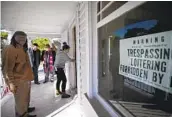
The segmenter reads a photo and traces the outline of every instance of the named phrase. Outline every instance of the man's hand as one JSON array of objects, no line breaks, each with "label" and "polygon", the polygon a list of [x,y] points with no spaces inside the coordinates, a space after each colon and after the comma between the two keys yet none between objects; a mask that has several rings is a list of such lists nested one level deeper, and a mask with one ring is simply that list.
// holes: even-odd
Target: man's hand
[{"label": "man's hand", "polygon": [[9,89],[14,95],[16,92],[16,86],[14,84],[10,83],[9,85]]}]

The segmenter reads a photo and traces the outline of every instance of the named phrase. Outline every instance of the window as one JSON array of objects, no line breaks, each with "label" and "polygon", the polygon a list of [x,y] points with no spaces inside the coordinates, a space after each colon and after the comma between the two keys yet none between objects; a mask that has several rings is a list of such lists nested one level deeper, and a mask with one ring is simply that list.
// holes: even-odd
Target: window
[{"label": "window", "polygon": [[[98,29],[99,49],[99,80],[98,85],[99,93],[104,99],[124,116],[129,117],[127,116],[140,117],[142,116],[147,117],[170,117],[172,114],[172,107],[171,109],[172,101],[172,89],[169,84],[169,89],[161,87],[161,83],[157,86],[156,82],[151,84],[147,79],[150,79],[150,75],[146,77],[146,71],[145,74],[145,79],[141,80],[135,78],[140,78],[143,74],[139,76],[134,76],[134,74],[129,75],[130,72],[120,73],[121,70],[127,71],[131,68],[124,69],[127,67],[120,68],[121,62],[127,63],[131,60],[125,58],[126,54],[124,52],[123,54],[119,52],[129,47],[129,43],[137,44],[140,46],[132,46],[132,48],[139,48],[143,50],[142,45],[146,48],[152,48],[152,52],[154,47],[156,47],[157,51],[164,51],[161,55],[168,53],[169,57],[167,56],[164,58],[169,58],[165,65],[167,70],[172,70],[172,67],[170,63],[172,54],[172,17],[171,13],[172,9],[172,2],[147,2],[142,5],[128,12],[106,24]],[[172,82],[170,79],[170,73],[166,71],[161,69],[164,75],[164,82],[169,81],[168,83]],[[159,59],[153,58],[155,59],[148,58],[149,60],[154,61],[156,65],[155,69],[160,73],[158,70],[160,65],[158,63]],[[166,47],[170,48],[168,52],[160,46],[164,45],[158,43],[162,43],[165,38],[169,43],[164,44],[165,49]],[[158,35],[164,35],[160,39],[162,42],[157,42],[157,39]],[[135,58],[140,55],[132,54],[130,50],[127,51]],[[151,43],[156,42],[158,44],[155,46],[154,44],[146,45],[147,41]],[[136,68],[140,69],[139,63]],[[156,80],[153,76],[152,82]],[[148,72],[153,73],[151,71],[147,70]],[[159,63],[160,63],[164,60],[162,59]],[[123,44],[125,41],[125,45]],[[123,58],[119,57],[122,56]]]},{"label": "window", "polygon": [[111,13],[116,10],[127,2],[128,1],[100,1],[98,2],[97,3],[97,22],[99,22],[100,21]]},{"label": "window", "polygon": [[107,8],[104,12],[103,10],[102,16],[103,14],[103,18],[104,18],[114,11],[116,10],[127,2],[128,1],[116,1],[112,3],[109,8]]},{"label": "window", "polygon": [[97,4],[97,13],[99,13],[101,8],[100,7],[100,0]]},{"label": "window", "polygon": [[100,15],[98,15],[97,18],[97,22],[101,21],[100,20]]},{"label": "window", "polygon": [[111,1],[102,1],[102,8],[103,8]]}]

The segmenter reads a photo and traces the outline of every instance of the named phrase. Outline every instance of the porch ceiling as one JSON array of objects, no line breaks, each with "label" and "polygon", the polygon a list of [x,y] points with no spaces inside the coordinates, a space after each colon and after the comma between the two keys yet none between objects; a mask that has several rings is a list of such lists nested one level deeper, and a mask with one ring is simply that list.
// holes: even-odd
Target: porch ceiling
[{"label": "porch ceiling", "polygon": [[32,34],[47,35],[45,34],[52,35],[57,35],[59,36],[62,32],[68,25],[75,12],[77,2],[67,1],[2,1],[1,4],[1,23],[5,29],[13,31],[20,30],[22,30],[28,33],[34,35]]}]

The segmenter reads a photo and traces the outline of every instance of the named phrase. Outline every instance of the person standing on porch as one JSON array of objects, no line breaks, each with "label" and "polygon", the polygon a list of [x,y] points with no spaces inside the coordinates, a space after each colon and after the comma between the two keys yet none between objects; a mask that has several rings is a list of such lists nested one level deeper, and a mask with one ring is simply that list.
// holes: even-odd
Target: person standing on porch
[{"label": "person standing on porch", "polygon": [[44,51],[42,53],[42,58],[41,56],[43,63],[44,71],[45,75],[45,79],[43,83],[45,83],[49,82],[49,77],[51,74],[51,78],[53,74],[53,70],[54,66],[53,67],[54,62],[53,57],[54,59],[53,54],[52,49],[51,49],[49,44],[47,44]]},{"label": "person standing on porch", "polygon": [[39,44],[35,43],[33,44],[33,48],[29,48],[29,53],[31,61],[32,67],[34,74],[34,83],[39,85],[40,83],[39,84],[38,74],[38,70],[40,63],[41,59],[40,50],[38,49],[38,45]]},{"label": "person standing on porch", "polygon": [[54,70],[54,65],[56,54],[56,50],[57,50],[55,45],[54,44],[53,42],[52,44],[52,48],[51,49],[53,56],[53,72],[50,77],[50,81],[53,82],[54,80],[55,71]]},{"label": "person standing on porch", "polygon": [[27,34],[21,31],[16,31],[13,36],[11,40],[11,44],[7,46],[4,50],[2,54],[2,72],[5,80],[10,90],[14,95],[15,101],[16,117],[36,117],[36,115],[30,115],[28,114],[30,98],[30,83],[33,79],[33,74],[31,66],[29,61],[29,57],[27,51]]},{"label": "person standing on porch", "polygon": [[[75,60],[70,58],[67,53],[68,53],[70,48],[69,45],[66,44],[66,42],[63,43],[62,51],[61,51],[56,54],[56,58],[54,66],[55,67],[55,71],[57,75],[56,91],[56,95],[62,94],[62,98],[68,98],[71,96],[67,94],[66,93],[66,85],[67,81],[66,76],[64,71],[65,65],[66,62],[71,61],[69,62],[74,62]],[[60,91],[60,84],[62,80],[62,85],[61,87],[62,91]]]}]

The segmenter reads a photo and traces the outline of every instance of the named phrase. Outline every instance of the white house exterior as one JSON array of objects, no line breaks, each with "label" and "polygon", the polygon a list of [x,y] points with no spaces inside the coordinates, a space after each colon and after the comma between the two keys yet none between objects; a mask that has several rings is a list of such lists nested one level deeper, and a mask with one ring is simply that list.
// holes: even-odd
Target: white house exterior
[{"label": "white house exterior", "polygon": [[[79,102],[83,109],[87,117],[141,117],[139,116],[152,117],[170,117],[172,113],[168,104],[171,104],[172,96],[172,75],[170,70],[172,70],[172,32],[172,27],[170,11],[172,10],[172,2],[156,2],[134,1],[83,1],[81,2],[77,2],[76,9],[72,19],[68,20],[68,25],[66,25],[57,33],[53,31],[52,38],[61,38],[61,40],[67,42],[71,48],[69,54],[69,56],[76,59],[76,63],[67,63],[66,70],[68,82],[67,87],[73,89],[77,90]],[[133,59],[141,59],[147,63],[138,64],[132,65]],[[148,51],[150,55],[142,59],[144,50]],[[123,68],[119,67],[122,64],[127,66]],[[158,107],[151,109],[154,104]],[[132,51],[128,49],[138,49]],[[146,76],[146,75],[149,71],[150,74]],[[146,77],[145,79],[141,79],[142,77]],[[133,69],[136,69],[134,74]],[[150,68],[151,65],[155,67]],[[59,28],[57,25],[56,30]],[[126,57],[127,53],[128,51],[128,56]],[[143,53],[141,55],[137,53]],[[156,63],[154,65],[152,61]],[[140,69],[140,72],[136,72]],[[150,76],[153,72],[153,76]],[[150,40],[147,39],[149,36]],[[143,70],[145,74],[143,75]]]},{"label": "white house exterior", "polygon": [[[71,47],[70,55],[73,56],[74,46],[73,28],[76,27],[76,49],[77,77],[77,89],[80,100],[81,105],[84,105],[85,109],[89,117],[94,117],[96,112],[98,116],[106,117],[110,116],[114,117],[118,117],[122,116],[129,117],[137,116],[137,114],[131,111],[127,111],[126,103],[130,103],[129,101],[121,100],[118,104],[118,100],[108,100],[103,97],[100,93],[101,92],[99,88],[100,84],[101,70],[100,58],[99,52],[104,50],[100,50],[100,39],[98,31],[104,26],[108,25],[104,31],[109,30],[113,27],[110,23],[119,19],[117,18],[123,18],[124,16],[129,18],[126,22],[121,21],[122,24],[119,23],[119,25],[114,23],[114,28],[115,27],[121,28],[127,25],[127,24],[146,20],[151,20],[151,18],[157,18],[157,20],[160,20],[160,17],[156,15],[151,15],[151,14],[156,14],[156,11],[153,11],[153,8],[149,7],[149,5],[153,7],[153,3],[149,2],[141,1],[131,1],[127,2],[123,1],[102,1],[98,2],[94,1],[85,1],[83,2],[78,2],[76,13],[71,21],[69,27],[64,31],[68,31],[68,42]],[[157,89],[153,86],[144,84],[147,82],[132,81],[135,85],[130,84],[132,88],[134,85],[134,90],[130,92],[132,92],[136,90],[140,90],[138,96],[141,93],[145,95],[157,96],[159,89]],[[73,88],[75,85],[75,75],[74,73],[75,65],[71,63],[69,66],[69,71],[68,78],[73,81]],[[109,83],[113,82],[113,78],[109,74],[111,74],[110,71],[106,71],[106,67],[111,67],[107,65],[105,67],[105,74],[108,74],[107,78]],[[115,84],[119,87],[121,86],[120,82],[126,84],[131,80],[127,81],[125,77],[123,81],[119,80],[115,81],[119,84]],[[106,90],[106,85],[108,85],[107,90],[112,89],[117,86],[106,84],[102,84],[102,88],[103,86]],[[98,100],[99,104],[103,107],[102,113],[100,108],[95,106],[94,101],[90,100]],[[166,92],[166,96],[159,100],[167,99],[169,102],[168,95],[169,97],[172,95],[164,90],[164,94]],[[110,52],[114,50],[110,49],[105,52],[107,52],[107,56],[111,56],[113,53]],[[149,12],[141,8],[144,7],[151,10]],[[143,115],[148,116],[149,114],[142,113]],[[107,45],[110,47],[110,40]],[[169,31],[172,29],[167,29],[165,31]],[[144,100],[142,103],[147,104]],[[140,108],[140,110],[144,110],[144,108]],[[135,17],[132,13],[136,12],[135,13]],[[109,39],[113,38],[110,35]],[[118,76],[122,79],[124,77]],[[155,116],[161,116],[156,114],[155,114]],[[144,15],[145,12],[148,15]],[[120,89],[121,91],[126,89]],[[125,16],[125,14],[130,14],[128,15]],[[162,30],[158,32],[163,32]],[[136,101],[134,100],[132,104]],[[149,103],[152,104],[153,102]]]}]

